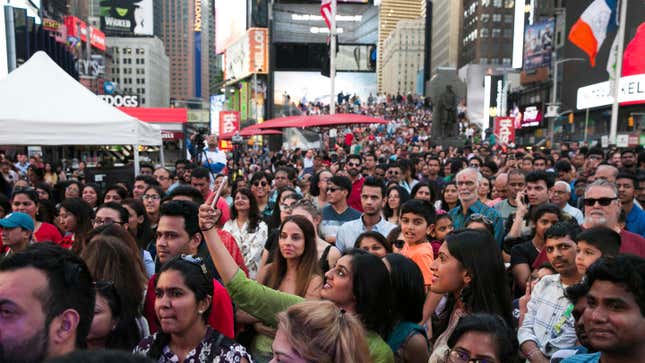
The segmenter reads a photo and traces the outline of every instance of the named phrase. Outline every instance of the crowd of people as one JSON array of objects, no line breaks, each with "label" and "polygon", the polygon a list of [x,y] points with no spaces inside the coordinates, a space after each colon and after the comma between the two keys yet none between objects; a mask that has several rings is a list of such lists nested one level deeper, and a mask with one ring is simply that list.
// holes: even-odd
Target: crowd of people
[{"label": "crowd of people", "polygon": [[322,149],[269,151],[259,147],[244,150],[237,161],[218,148],[217,135],[208,136],[204,159],[176,161],[174,169],[143,164],[137,177],[102,187],[89,183],[48,178],[44,164],[19,153],[14,161],[2,153],[0,187],[0,363],[108,361],[113,362],[512,362],[642,362],[645,352],[645,152],[631,149],[606,150],[573,142],[556,149],[504,148],[485,142],[450,148],[430,144],[430,105],[420,99],[393,98],[381,103],[377,97],[361,111],[388,118],[390,124],[348,129],[334,139],[327,136]]}]

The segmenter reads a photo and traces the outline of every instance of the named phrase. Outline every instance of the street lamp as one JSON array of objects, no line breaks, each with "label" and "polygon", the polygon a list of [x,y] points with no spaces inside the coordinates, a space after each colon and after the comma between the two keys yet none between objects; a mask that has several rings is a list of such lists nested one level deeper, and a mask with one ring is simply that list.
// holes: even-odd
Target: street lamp
[{"label": "street lamp", "polygon": [[558,112],[558,108],[559,102],[557,102],[557,94],[558,72],[559,66],[560,64],[572,61],[585,62],[586,60],[582,58],[568,58],[557,60],[554,51],[554,61],[552,83],[551,101],[549,105],[553,107],[552,109],[548,109],[546,117],[553,118],[549,124],[549,134],[551,147],[553,147],[554,137],[554,126],[555,120],[559,117]]}]

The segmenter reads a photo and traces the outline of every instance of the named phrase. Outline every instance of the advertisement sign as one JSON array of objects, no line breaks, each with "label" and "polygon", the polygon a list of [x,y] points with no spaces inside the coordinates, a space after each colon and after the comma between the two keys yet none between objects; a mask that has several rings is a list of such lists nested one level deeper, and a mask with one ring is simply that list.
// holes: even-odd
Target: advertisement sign
[{"label": "advertisement sign", "polygon": [[213,133],[219,134],[219,114],[223,109],[224,104],[226,101],[226,96],[222,94],[223,95],[211,95],[210,100],[210,128]]},{"label": "advertisement sign", "polygon": [[97,95],[98,98],[115,107],[138,107],[139,103],[138,96],[136,95]]},{"label": "advertisement sign", "polygon": [[494,133],[497,139],[497,142],[502,145],[508,145],[515,142],[515,129],[513,125],[514,119],[511,117],[496,117],[494,121]]},{"label": "advertisement sign", "polygon": [[101,31],[100,30],[93,27],[90,27],[90,44],[94,47],[103,51],[107,50],[106,49],[106,43],[105,34]]},{"label": "advertisement sign", "polygon": [[79,39],[85,42],[86,40],[87,28],[87,24],[82,20],[74,16],[65,16],[64,20],[65,26],[67,29],[67,33],[68,37]]},{"label": "advertisement sign", "polygon": [[[608,104],[606,98],[601,101],[591,94],[601,95],[605,92],[601,89],[607,89],[602,84],[615,76],[613,71],[616,64],[616,57],[611,56],[611,50],[617,35],[616,29],[610,27],[607,31],[604,41],[599,41],[597,45],[598,52],[595,57],[595,66],[591,65],[589,55],[576,45],[567,36],[563,53],[558,56],[564,58],[580,58],[584,61],[562,63],[560,67],[560,73],[563,77],[560,83],[567,86],[562,88],[559,97],[563,104],[560,109],[574,108],[583,109],[587,107],[597,107]],[[627,4],[627,18],[625,24],[625,37],[622,70],[622,78],[641,75],[645,74],[645,64],[642,60],[645,49],[645,1],[620,1]],[[580,18],[583,12],[589,7],[591,2],[587,0],[569,0],[566,4],[566,20],[567,30],[565,34],[569,34],[572,27]],[[622,80],[620,102],[627,102],[623,97],[626,92],[623,85],[626,80]],[[633,103],[645,103],[645,97],[637,96]],[[588,88],[583,93],[579,90],[589,86],[596,86],[596,91],[590,92]]]},{"label": "advertisement sign", "polygon": [[[226,133],[235,132],[239,131],[240,127],[240,113],[236,111],[220,111],[219,116],[219,134]],[[232,149],[232,144],[223,140],[220,140],[220,148],[228,150]]]},{"label": "advertisement sign", "polygon": [[[579,88],[577,92],[577,97],[576,108],[580,110],[583,109],[605,106],[612,104],[614,99],[612,92],[611,81],[606,81],[595,84]],[[621,104],[627,103],[631,104],[640,103],[645,103],[645,73],[629,76],[621,77],[619,91],[618,99]]]},{"label": "advertisement sign", "polygon": [[547,21],[527,26],[525,31],[524,46],[524,59],[523,70],[529,72],[539,68],[550,67],[553,48],[554,20],[552,19]]},{"label": "advertisement sign", "polygon": [[265,28],[251,28],[239,39],[231,45],[226,51],[224,57],[224,75],[225,79],[242,79],[253,73],[263,74],[267,74],[268,70],[268,30]]},{"label": "advertisement sign", "polygon": [[100,14],[100,19],[101,27],[108,35],[126,35],[130,34],[143,35],[152,35],[154,22],[153,9],[153,0],[108,0],[106,1],[101,1]]},{"label": "advertisement sign", "polygon": [[42,26],[44,30],[51,31],[57,31],[58,29],[61,25],[60,23],[52,19],[47,18],[43,18],[42,22]]},{"label": "advertisement sign", "polygon": [[228,47],[245,34],[247,22],[247,11],[246,7],[247,1],[231,0],[215,0],[215,38],[216,54],[222,54]]},{"label": "advertisement sign", "polygon": [[201,0],[194,0],[194,64],[195,86],[195,97],[201,97],[201,85],[202,71],[201,66],[202,62],[201,33],[202,25],[201,21],[202,15],[202,5]]},{"label": "advertisement sign", "polygon": [[303,149],[318,149],[322,146],[321,134],[306,129],[292,128],[288,128],[283,130],[283,148],[291,150],[298,148]]},{"label": "advertisement sign", "polygon": [[543,117],[542,113],[537,106],[529,106],[525,108],[521,124],[521,128],[539,126]]},{"label": "advertisement sign", "polygon": [[75,66],[76,70],[78,71],[80,76],[89,77],[99,77],[105,74],[105,60],[103,56],[98,54],[92,54],[90,61],[82,58],[77,60]]}]

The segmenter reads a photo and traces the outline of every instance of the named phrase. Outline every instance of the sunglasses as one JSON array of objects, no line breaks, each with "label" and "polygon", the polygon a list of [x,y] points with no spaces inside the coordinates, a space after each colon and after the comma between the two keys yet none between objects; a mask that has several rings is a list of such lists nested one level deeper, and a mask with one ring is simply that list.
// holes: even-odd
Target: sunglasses
[{"label": "sunglasses", "polygon": [[360,163],[347,163],[347,166],[352,167],[360,167]]},{"label": "sunglasses", "polygon": [[325,191],[330,192],[332,193],[335,192],[339,190],[341,190],[341,188],[334,187],[332,188],[326,188],[328,189]]},{"label": "sunglasses", "polygon": [[488,225],[493,225],[493,221],[489,218],[481,214],[477,213],[471,215],[470,216],[468,219],[470,221],[476,222],[480,222],[484,223]]},{"label": "sunglasses", "polygon": [[257,187],[261,185],[263,187],[265,187],[269,184],[265,181],[260,181],[262,182],[255,182],[254,181],[253,186]]},{"label": "sunglasses", "polygon": [[585,206],[589,206],[590,207],[594,206],[597,202],[602,206],[608,206],[612,203],[611,202],[619,198],[615,197],[611,198],[609,197],[601,197],[603,198],[599,198],[595,199],[593,198],[588,198],[584,199],[584,202]]},{"label": "sunglasses", "polygon": [[181,260],[188,262],[194,265],[199,266],[203,275],[208,278],[208,272],[203,260],[201,257],[191,255],[187,254],[181,254],[180,257]]}]

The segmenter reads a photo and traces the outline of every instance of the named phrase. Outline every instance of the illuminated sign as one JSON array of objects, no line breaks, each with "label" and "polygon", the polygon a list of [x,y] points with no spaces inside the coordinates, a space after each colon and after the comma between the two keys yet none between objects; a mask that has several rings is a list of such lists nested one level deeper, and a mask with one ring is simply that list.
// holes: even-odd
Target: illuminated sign
[{"label": "illuminated sign", "polygon": [[116,107],[138,107],[139,103],[138,96],[134,95],[98,95],[99,98],[109,104]]},{"label": "illuminated sign", "polygon": [[494,132],[496,136],[499,143],[503,145],[508,145],[514,142],[515,134],[515,129],[513,125],[514,119],[511,117],[495,117]]},{"label": "illuminated sign", "polygon": [[195,0],[195,4],[194,25],[194,31],[197,32],[201,32],[202,28],[202,7],[201,0]]},{"label": "illuminated sign", "polygon": [[542,115],[537,106],[527,106],[524,112],[523,117],[521,124],[521,127],[530,127],[539,126],[543,116]]},{"label": "illuminated sign", "polygon": [[[585,109],[609,105],[613,103],[613,98],[611,82],[607,81],[579,88],[577,95],[577,109]],[[629,102],[630,104],[645,103],[645,74],[634,75],[621,77],[619,91],[619,102],[624,103]]]}]

